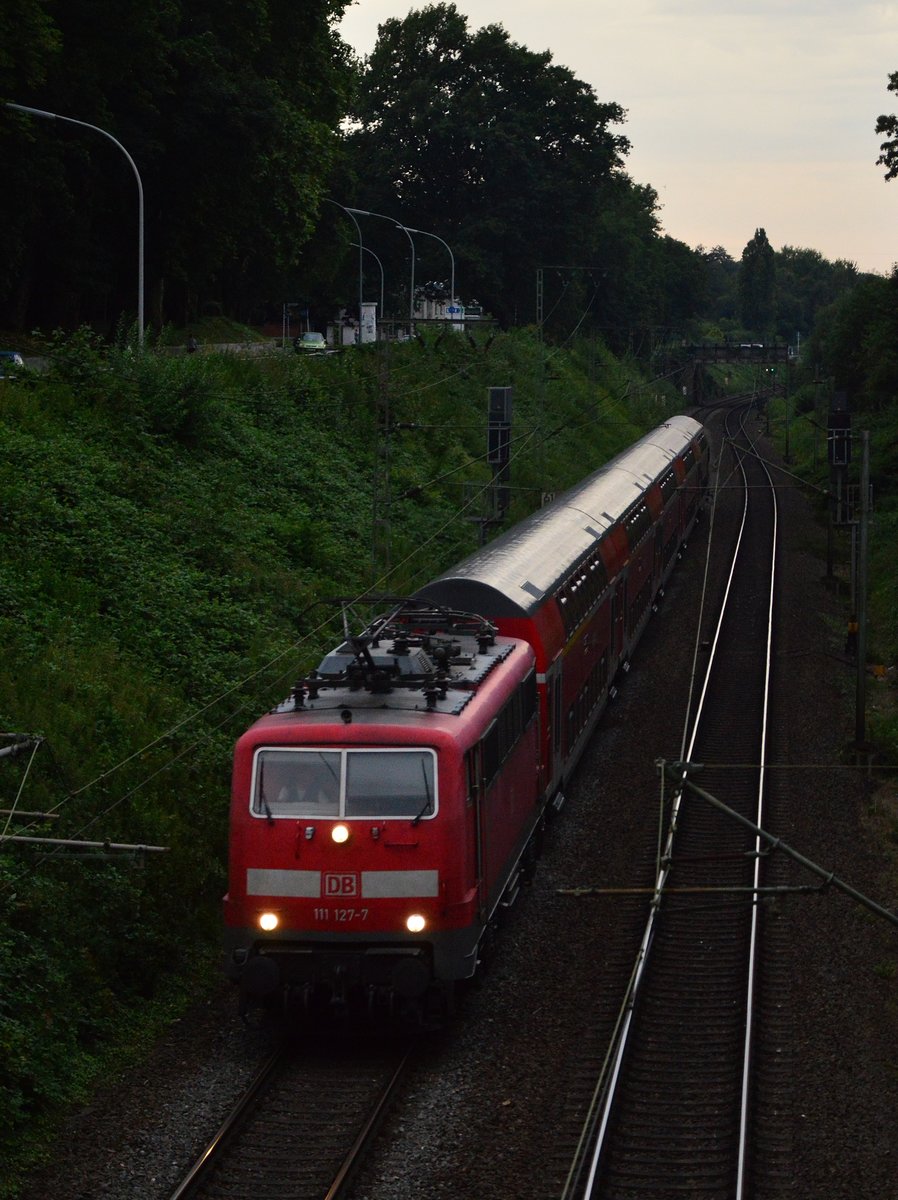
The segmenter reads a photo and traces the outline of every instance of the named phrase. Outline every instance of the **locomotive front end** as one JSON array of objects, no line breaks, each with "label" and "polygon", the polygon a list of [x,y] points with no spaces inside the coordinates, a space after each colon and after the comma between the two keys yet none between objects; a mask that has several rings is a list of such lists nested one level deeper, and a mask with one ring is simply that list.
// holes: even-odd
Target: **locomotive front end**
[{"label": "locomotive front end", "polygon": [[441,827],[441,793],[451,791],[451,769],[441,774],[436,747],[370,745],[370,739],[386,732],[382,724],[372,727],[361,721],[355,728],[369,743],[337,745],[331,738],[346,737],[345,726],[304,726],[305,733],[318,736],[318,744],[267,744],[239,748],[236,779],[245,779],[240,760],[250,753],[248,790],[238,783],[237,804],[247,801],[243,818],[234,813],[233,830],[243,827],[243,837],[233,837],[231,887],[227,902],[229,968],[249,1002],[285,993],[304,1008],[372,1007],[421,1000],[452,964],[438,960],[451,953],[443,936],[447,890],[454,874],[441,828],[452,823],[451,805],[446,804]]},{"label": "locomotive front end", "polygon": [[[242,1005],[281,1004],[308,1014],[345,1013],[439,1016],[451,1008],[455,983],[474,974],[482,925],[482,859],[471,751],[484,693],[502,687],[502,667],[518,643],[499,644],[483,626],[465,649],[457,627],[443,643],[416,608],[411,626],[383,647],[384,634],[338,648],[287,702],[252,726],[236,744],[232,792],[229,887],[225,902],[226,971],[240,986]],[[514,668],[517,676],[529,666],[529,648],[519,647],[528,662]]]}]

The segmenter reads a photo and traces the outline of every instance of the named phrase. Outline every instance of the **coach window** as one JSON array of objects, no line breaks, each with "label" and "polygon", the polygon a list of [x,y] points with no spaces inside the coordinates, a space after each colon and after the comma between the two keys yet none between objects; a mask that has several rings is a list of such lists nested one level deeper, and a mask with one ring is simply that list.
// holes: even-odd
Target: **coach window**
[{"label": "coach window", "polygon": [[499,770],[502,760],[501,733],[498,719],[493,719],[482,739],[482,755],[483,777],[485,787],[489,787]]},{"label": "coach window", "polygon": [[341,764],[339,752],[264,749],[260,751],[257,757],[252,808],[254,813],[264,816],[288,816],[292,817],[335,816],[339,814]]},{"label": "coach window", "polygon": [[347,754],[345,817],[403,817],[423,819],[433,816],[436,810],[435,759],[433,752],[428,750],[400,751],[361,751],[349,750]]}]

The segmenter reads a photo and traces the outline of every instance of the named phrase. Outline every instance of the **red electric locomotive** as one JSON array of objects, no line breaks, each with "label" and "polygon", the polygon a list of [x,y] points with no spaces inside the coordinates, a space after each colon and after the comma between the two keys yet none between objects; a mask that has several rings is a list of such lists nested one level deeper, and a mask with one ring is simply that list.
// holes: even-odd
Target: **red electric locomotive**
[{"label": "red electric locomotive", "polygon": [[577,486],[474,554],[327,656],[316,673],[296,686],[290,699],[250,728],[237,743],[233,774],[229,891],[225,901],[227,968],[247,1001],[285,997],[307,1010],[339,1008],[441,1013],[451,1006],[455,984],[474,975],[487,934],[502,903],[510,903],[533,860],[548,806],[560,807],[564,784],[624,668],[694,522],[708,477],[707,441],[700,423],[682,416],[673,418]]},{"label": "red electric locomotive", "polygon": [[454,982],[474,975],[481,936],[503,895],[514,892],[542,815],[535,655],[526,641],[496,637],[495,627],[484,620],[408,600],[327,656],[311,677],[296,686],[290,699],[247,731],[236,746],[231,814],[230,889],[225,904],[229,969],[248,1000],[284,995],[304,1009],[335,1008],[439,1015],[451,1002]]}]

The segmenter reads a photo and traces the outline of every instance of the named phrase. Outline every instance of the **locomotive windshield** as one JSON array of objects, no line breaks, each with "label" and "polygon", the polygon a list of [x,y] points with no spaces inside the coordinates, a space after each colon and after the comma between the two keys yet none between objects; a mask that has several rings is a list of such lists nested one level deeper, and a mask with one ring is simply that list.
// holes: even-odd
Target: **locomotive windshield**
[{"label": "locomotive windshield", "polygon": [[339,752],[309,751],[262,750],[257,758],[253,808],[254,812],[265,815],[296,816],[338,816],[339,810],[341,765]]},{"label": "locomotive windshield", "polygon": [[305,818],[312,817],[403,817],[423,819],[434,815],[436,802],[435,755],[431,750],[337,750],[269,749],[257,751],[253,785],[252,812],[260,816]]},{"label": "locomotive windshield", "polygon": [[345,811],[346,817],[401,816],[416,817],[420,813],[425,816],[434,814],[433,756],[430,752],[350,751],[347,756],[346,800]]}]

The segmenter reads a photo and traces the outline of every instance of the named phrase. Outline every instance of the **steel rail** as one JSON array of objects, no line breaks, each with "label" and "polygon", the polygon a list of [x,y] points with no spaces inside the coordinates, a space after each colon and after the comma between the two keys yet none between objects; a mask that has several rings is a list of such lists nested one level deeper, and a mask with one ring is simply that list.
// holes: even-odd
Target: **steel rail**
[{"label": "steel rail", "polygon": [[[244,1137],[239,1133],[245,1118],[252,1119],[251,1109],[259,1099],[274,1074],[288,1059],[288,1050],[285,1044],[273,1051],[265,1060],[238,1101],[204,1150],[168,1200],[186,1200],[197,1195],[205,1195],[213,1171],[228,1154],[235,1136]],[[386,1082],[382,1084],[368,1110],[360,1130],[340,1162],[329,1185],[322,1181],[320,1185],[322,1200],[338,1200],[345,1195],[366,1152],[369,1148],[386,1114],[418,1042],[413,1038],[401,1052],[398,1064],[390,1069]],[[271,1194],[266,1189],[267,1181],[257,1181],[260,1196]]]},{"label": "steel rail", "polygon": [[[754,836],[753,895],[751,903],[751,927],[749,947],[745,1032],[743,1051],[741,1103],[738,1145],[738,1159],[735,1200],[743,1200],[745,1195],[748,1139],[750,1067],[754,1034],[757,969],[758,915],[758,891],[760,884],[761,856],[761,840],[757,831]],[[756,456],[768,481],[773,512],[773,524],[770,552],[766,650],[764,677],[759,781],[756,802],[756,823],[760,828],[764,823],[764,808],[767,777],[767,751],[771,685],[774,602],[778,537],[778,510],[776,490],[767,465],[760,457]],[[752,452],[754,448],[749,436]]]},{"label": "steel rail", "polygon": [[383,1089],[360,1132],[336,1174],[333,1182],[325,1195],[324,1200],[337,1200],[344,1195],[358,1165],[377,1132],[400,1080],[403,1076],[415,1046],[414,1041],[405,1051],[395,1071]]},{"label": "steel rail", "polygon": [[[582,1196],[587,1200],[593,1196],[608,1134],[611,1115],[631,1034],[635,1007],[644,983],[646,969],[656,929],[661,900],[666,889],[672,863],[673,848],[685,783],[685,769],[676,784],[664,848],[659,855],[659,864],[649,918],[637,954],[630,982],[622,1004],[613,1052],[599,1079],[581,1139],[581,1145],[592,1143],[592,1151]],[[688,761],[694,747],[703,718],[712,672],[714,668],[749,515],[749,486],[741,454],[736,461],[743,480],[744,497],[742,515],[701,689],[690,730],[684,735],[684,752]],[[744,1142],[747,1135],[748,1069],[751,1047],[750,1030],[753,1023],[749,1012],[746,1028],[742,1073],[737,1200],[743,1200]],[[757,895],[759,860],[755,858],[748,992],[750,1005],[754,1001],[756,958],[754,950],[757,933]],[[767,609],[768,621],[764,684],[764,731],[762,744],[766,745],[766,726],[771,663],[771,625],[773,610],[773,582],[771,578]],[[576,1179],[582,1169],[574,1162],[565,1185],[562,1197],[572,1197]],[[758,805],[763,801],[763,771],[758,790]],[[772,554],[775,562],[775,535]],[[757,837],[754,850],[760,849]],[[714,492],[720,487],[719,477]]]},{"label": "steel rail", "polygon": [[243,1094],[228,1115],[212,1139],[177,1187],[170,1195],[169,1200],[183,1200],[192,1193],[217,1157],[223,1146],[284,1057],[284,1048],[280,1046],[267,1057]]}]

